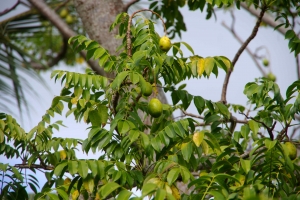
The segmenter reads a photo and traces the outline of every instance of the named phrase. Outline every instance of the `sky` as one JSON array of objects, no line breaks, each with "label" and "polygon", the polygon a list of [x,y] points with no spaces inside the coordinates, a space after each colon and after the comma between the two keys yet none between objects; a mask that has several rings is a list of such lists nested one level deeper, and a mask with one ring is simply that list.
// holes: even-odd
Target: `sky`
[{"label": "sky", "polygon": [[[217,18],[212,17],[210,20],[205,20],[206,14],[198,11],[190,12],[186,6],[181,9],[188,32],[182,32],[182,38],[175,38],[171,42],[184,41],[191,45],[197,55],[204,57],[211,56],[225,56],[232,60],[235,54],[240,47],[239,42],[234,38],[232,34],[221,25],[223,21],[229,26],[231,26],[231,18],[230,13],[220,10],[216,12]],[[288,86],[297,80],[295,58],[288,48],[288,41],[284,39],[284,36],[270,27],[260,27],[257,35],[254,40],[250,43],[249,47],[253,52],[258,48],[263,46],[267,48],[260,51],[261,54],[268,52],[268,57],[270,62],[270,66],[263,69],[267,72],[271,69],[277,78],[277,83],[281,89],[283,96]],[[246,105],[247,99],[243,94],[245,84],[254,80],[262,75],[248,54],[244,52],[239,59],[231,76],[228,87],[227,100],[230,103]],[[32,81],[33,88],[41,94],[38,98],[29,96],[29,102],[34,105],[34,109],[29,118],[24,120],[22,124],[27,132],[36,125],[40,121],[42,116],[50,106],[53,98],[60,93],[62,87],[59,82],[55,83],[50,77],[51,71],[41,72],[41,75],[49,87],[45,88],[37,82]],[[214,101],[219,101],[221,97],[222,84],[226,73],[220,69],[218,78],[213,75],[208,79],[203,78],[199,79],[193,79],[184,81],[187,85],[186,90],[193,95],[199,95],[206,99]],[[66,128],[62,127],[59,132],[55,132],[54,137],[73,137],[83,139],[87,137],[88,132],[86,124],[82,122],[76,123],[72,115],[67,118],[63,115],[54,118],[50,121],[62,120]],[[238,12],[235,8],[234,14],[236,19],[235,28],[238,35],[245,41],[252,30],[256,20],[253,16],[241,8]],[[83,73],[85,65],[78,65],[74,67],[69,67],[60,61],[59,66],[52,69],[58,69],[74,71]],[[0,11],[7,5],[8,1],[0,0]],[[196,113],[195,107],[191,105],[187,112]],[[89,154],[88,158],[99,158],[99,154]],[[87,154],[79,153],[77,158],[87,158]],[[157,27],[157,32],[163,36],[163,31],[162,27]],[[39,179],[42,183],[45,179],[42,174],[38,174]],[[184,49],[184,55],[191,55],[188,51]],[[171,102],[170,94],[167,94],[168,101]],[[21,161],[12,160],[13,165]],[[244,118],[240,115],[236,115],[240,119]],[[5,159],[0,155],[1,162]],[[178,111],[176,114],[181,115]]]}]

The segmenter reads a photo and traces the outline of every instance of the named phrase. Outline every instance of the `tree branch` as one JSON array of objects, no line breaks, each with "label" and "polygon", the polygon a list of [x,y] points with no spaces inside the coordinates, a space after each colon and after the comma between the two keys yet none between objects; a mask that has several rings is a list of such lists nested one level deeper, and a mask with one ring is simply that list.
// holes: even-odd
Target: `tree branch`
[{"label": "tree branch", "polygon": [[32,165],[24,164],[15,164],[14,167],[22,169],[41,169],[48,170],[52,170],[56,167],[50,165],[42,166],[44,165],[30,164]]},{"label": "tree branch", "polygon": [[[59,16],[59,15],[52,10],[43,0],[28,0],[36,9],[54,25],[60,32],[63,36],[64,38],[69,39],[69,38],[77,35],[77,33],[72,30]],[[104,69],[99,67],[98,62],[97,62],[93,60],[89,60],[87,61],[90,66],[97,74],[105,76],[109,76],[104,70]],[[86,52],[82,51],[80,53],[83,58],[86,58]]]},{"label": "tree branch", "polygon": [[124,12],[128,12],[129,7],[134,4],[140,1],[138,0],[131,0],[133,1],[129,2],[124,6],[123,11]]},{"label": "tree branch", "polygon": [[[274,28],[280,24],[282,23],[280,23],[275,21],[275,19],[270,15],[269,14],[265,14],[262,19],[263,22]],[[241,7],[242,7],[253,15],[257,17],[261,16],[260,15],[260,11],[261,13],[260,9],[255,9],[253,5],[249,7],[248,6],[245,2],[242,2],[240,3]],[[285,35],[285,34],[288,29],[283,26],[282,26],[277,29],[281,34]]]},{"label": "tree branch", "polygon": [[221,103],[222,101],[225,105],[227,102],[226,97],[228,84],[229,82],[230,76],[234,67],[240,56],[247,46],[256,35],[258,31],[262,18],[263,17],[265,12],[267,8],[268,7],[263,7],[260,13],[259,18],[258,18],[256,23],[253,29],[251,34],[245,42],[239,49],[235,55],[235,56],[232,62],[232,68],[230,68],[226,74],[223,85],[222,90],[221,99]]},{"label": "tree branch", "polygon": [[21,3],[20,0],[17,0],[15,4],[10,8],[5,9],[4,11],[0,12],[0,16],[1,16],[13,10],[14,9]]},{"label": "tree branch", "polygon": [[[234,29],[234,22],[235,22],[233,13],[231,11],[231,13],[233,20],[231,28],[229,26],[228,27],[224,21],[223,20],[222,25],[228,30],[229,30],[238,41],[241,45],[244,44],[244,41],[237,35],[235,30]],[[256,58],[254,53],[247,47],[245,49],[252,59],[260,71],[263,75],[265,78],[267,74],[265,72],[261,66],[258,62]]]}]

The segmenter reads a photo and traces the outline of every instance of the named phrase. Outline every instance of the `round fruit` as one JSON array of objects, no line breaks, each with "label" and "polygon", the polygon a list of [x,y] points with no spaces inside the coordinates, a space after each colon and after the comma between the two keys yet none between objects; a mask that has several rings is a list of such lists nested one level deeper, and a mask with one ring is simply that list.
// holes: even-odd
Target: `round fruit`
[{"label": "round fruit", "polygon": [[151,116],[155,118],[158,118],[162,113],[162,105],[160,101],[161,100],[156,99],[158,98],[154,98],[152,99],[151,99],[148,105],[148,110]]},{"label": "round fruit", "polygon": [[68,10],[64,8],[64,9],[61,10],[59,15],[60,15],[61,18],[65,18],[68,14]]},{"label": "round fruit", "polygon": [[61,160],[65,160],[67,156],[66,151],[64,150],[62,150],[59,152]]},{"label": "round fruit", "polygon": [[164,36],[160,38],[159,43],[160,48],[164,51],[168,51],[171,47],[171,43],[170,39],[166,36]]},{"label": "round fruit", "polygon": [[264,59],[263,60],[263,65],[267,67],[268,65],[269,67],[269,62],[266,58]]},{"label": "round fruit", "polygon": [[144,86],[140,89],[142,89],[142,93],[143,95],[148,97],[149,96],[152,94],[152,85],[148,82],[145,83],[147,84],[143,85]]},{"label": "round fruit", "polygon": [[185,5],[186,1],[187,0],[177,0],[178,5],[181,7],[183,7]]},{"label": "round fruit", "polygon": [[65,21],[69,24],[72,24],[74,21],[73,17],[71,16],[73,15],[67,15],[65,20],[67,20]]},{"label": "round fruit", "polygon": [[293,160],[297,157],[297,149],[295,145],[291,142],[286,142],[285,145],[287,147],[288,151],[288,155],[292,161]]},{"label": "round fruit", "polygon": [[270,72],[267,76],[267,78],[271,81],[275,82],[276,80],[276,76],[272,73]]}]

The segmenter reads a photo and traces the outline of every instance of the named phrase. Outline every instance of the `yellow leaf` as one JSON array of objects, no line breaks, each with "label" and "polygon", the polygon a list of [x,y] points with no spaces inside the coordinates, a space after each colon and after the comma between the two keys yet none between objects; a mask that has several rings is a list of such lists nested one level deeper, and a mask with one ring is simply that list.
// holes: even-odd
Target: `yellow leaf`
[{"label": "yellow leaf", "polygon": [[209,147],[205,140],[203,142],[202,140],[201,146],[202,144],[202,149],[204,154],[209,154]]},{"label": "yellow leaf", "polygon": [[79,191],[77,190],[75,190],[72,194],[72,200],[76,200],[77,199],[79,195]]},{"label": "yellow leaf", "polygon": [[193,135],[193,141],[198,148],[201,144],[203,140],[204,136],[204,132],[202,131],[200,132],[195,132]]},{"label": "yellow leaf", "polygon": [[172,194],[176,200],[180,200],[181,198],[180,192],[179,192],[178,188],[174,185],[171,186]]},{"label": "yellow leaf", "polygon": [[167,182],[165,182],[165,189],[168,194],[172,194],[172,190],[170,186],[169,186]]},{"label": "yellow leaf", "polygon": [[67,186],[71,184],[71,179],[67,177],[64,181],[64,185],[68,185]]},{"label": "yellow leaf", "polygon": [[206,75],[209,76],[210,76],[211,73],[214,67],[215,63],[214,58],[210,57],[206,57],[203,62],[204,63],[203,66],[205,69]]},{"label": "yellow leaf", "polygon": [[203,58],[199,58],[197,64],[197,71],[199,76],[201,76],[203,74],[204,70],[204,59]]}]

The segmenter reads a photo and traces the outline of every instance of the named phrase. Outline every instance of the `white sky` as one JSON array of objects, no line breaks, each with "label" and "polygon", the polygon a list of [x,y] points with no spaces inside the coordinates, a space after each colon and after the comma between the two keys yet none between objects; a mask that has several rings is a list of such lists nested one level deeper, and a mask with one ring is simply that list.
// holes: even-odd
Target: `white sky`
[{"label": "white sky", "polygon": [[[231,18],[229,12],[217,11],[217,19],[205,20],[206,13],[201,13],[197,11],[192,12],[187,10],[187,6],[181,9],[188,32],[182,32],[182,40],[191,45],[196,54],[204,57],[209,56],[216,56],[220,55],[225,56],[232,60],[240,45],[230,32],[220,25],[224,20],[227,25],[231,26]],[[284,36],[270,28],[261,27],[255,39],[251,42],[249,46],[252,51],[261,46],[267,46],[270,57],[270,66],[277,79],[277,83],[280,87],[283,96],[285,96],[285,91],[288,86],[297,79],[295,59],[294,54],[289,52],[288,45],[288,41],[284,40]],[[244,85],[258,77],[262,76],[248,54],[244,52],[239,59],[231,76],[228,87],[227,100],[230,103],[245,105],[247,100],[243,93]],[[30,101],[34,108],[34,112],[31,113],[30,119],[24,121],[23,126],[27,132],[36,125],[40,121],[42,116],[51,104],[52,98],[59,94],[61,89],[60,82],[55,83],[50,78],[50,71],[48,72],[42,72],[41,75],[49,86],[50,91],[45,90],[41,85],[33,81],[32,85],[40,95],[38,98],[29,97]],[[225,71],[219,70],[219,75],[216,79],[213,73],[209,79],[196,79],[185,81],[187,84],[187,90],[194,95],[199,95],[206,99],[216,101],[220,101],[222,85],[225,75]],[[76,123],[73,116],[66,118],[63,116],[50,120],[53,122],[57,120],[63,120],[65,125],[69,128],[60,127],[62,129],[53,136],[57,137],[72,137],[85,139],[88,133],[86,124],[82,123]],[[235,11],[236,23],[236,32],[244,41],[249,36],[256,21],[253,16],[241,9],[240,11]],[[83,72],[83,66],[67,67],[64,63],[60,63],[55,69],[61,69],[80,72]],[[39,173],[40,186],[44,184],[45,179],[43,175]],[[191,104],[188,112],[196,113],[195,107]],[[0,0],[0,6],[1,10],[8,1]],[[96,158],[100,155],[94,155],[90,154],[88,158]],[[163,36],[162,27],[156,30]],[[85,158],[86,156],[80,153],[78,158]],[[0,155],[0,160],[5,163],[4,158]],[[189,55],[188,51],[184,50],[185,55]],[[14,160],[10,163],[21,163]],[[168,101],[172,102],[168,93]],[[177,38],[172,41],[180,41]],[[263,68],[268,72],[269,68]],[[244,116],[238,116],[241,120]]]}]

